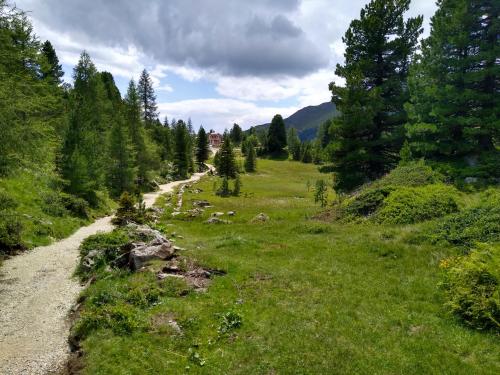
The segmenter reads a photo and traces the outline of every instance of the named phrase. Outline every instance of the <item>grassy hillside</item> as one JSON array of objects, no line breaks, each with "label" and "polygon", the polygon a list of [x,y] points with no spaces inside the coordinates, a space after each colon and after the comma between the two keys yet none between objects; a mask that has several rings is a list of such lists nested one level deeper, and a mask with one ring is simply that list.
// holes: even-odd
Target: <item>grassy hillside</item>
[{"label": "grassy hillside", "polygon": [[[306,182],[326,177],[310,165],[285,161],[259,160],[257,174],[243,176],[242,196],[221,199],[213,194],[215,177],[208,177],[195,186],[203,192],[186,192],[183,203],[184,209],[191,209],[193,200],[207,199],[212,205],[201,217],[192,219],[171,219],[168,206],[160,226],[170,237],[174,231],[177,245],[188,249],[182,254],[208,267],[224,270],[228,274],[215,278],[205,293],[194,292],[181,283],[171,282],[162,285],[163,292],[156,291],[154,303],[137,303],[136,294],[151,295],[152,288],[157,288],[154,275],[147,272],[133,274],[122,271],[107,273],[86,291],[80,328],[85,328],[88,336],[82,343],[84,355],[82,359],[83,374],[143,374],[164,373],[235,374],[498,374],[500,370],[498,335],[490,331],[482,332],[469,328],[453,317],[444,306],[445,295],[438,285],[441,280],[440,262],[449,256],[459,254],[461,250],[452,246],[407,239],[423,230],[421,225],[398,225],[378,224],[372,221],[329,222],[313,219],[320,209],[313,205],[313,193]],[[212,212],[236,210],[236,217],[222,216],[232,224],[211,225],[204,223]],[[271,218],[266,222],[251,222],[261,211]],[[472,204],[475,198],[462,198],[460,205]],[[177,322],[180,330],[171,328],[169,321]],[[104,315],[107,329],[98,324]],[[393,185],[399,180],[393,176],[391,181]]]},{"label": "grassy hillside", "polygon": [[[284,120],[287,128],[291,128],[292,127],[296,129],[299,135],[302,140],[311,140],[316,137],[316,133],[321,124],[330,119],[338,114],[334,103],[327,102],[316,106],[310,106],[303,108]],[[260,125],[255,127],[256,131],[264,131],[271,125],[269,124]]]}]

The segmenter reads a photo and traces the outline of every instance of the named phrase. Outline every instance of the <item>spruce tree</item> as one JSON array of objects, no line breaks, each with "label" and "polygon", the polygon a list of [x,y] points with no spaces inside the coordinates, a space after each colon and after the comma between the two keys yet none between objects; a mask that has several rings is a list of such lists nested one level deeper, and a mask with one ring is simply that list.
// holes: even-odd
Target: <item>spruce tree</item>
[{"label": "spruce tree", "polygon": [[237,168],[230,138],[228,133],[226,131],[223,136],[223,142],[221,147],[219,151],[218,162],[216,167],[218,174],[222,177],[231,178],[235,178],[237,172]]},{"label": "spruce tree", "polygon": [[[411,100],[407,107],[410,117],[407,132],[411,153],[414,157],[449,163],[467,164],[471,167],[464,173],[481,175],[481,170],[491,177],[500,175],[498,166],[500,162],[499,154],[495,147],[500,135],[500,69],[498,61],[500,54],[500,2],[491,0],[478,1],[468,0],[438,0],[438,9],[432,19],[430,36],[422,42],[422,52],[419,60],[412,69],[410,80]],[[491,158],[489,168],[485,169],[488,158]]]},{"label": "spruce tree", "polygon": [[63,148],[63,175],[69,182],[68,188],[70,192],[83,197],[93,204],[97,203],[95,192],[101,187],[104,182],[106,159],[106,125],[103,120],[107,98],[102,80],[88,54],[83,52],[77,65],[74,69],[74,88],[71,93],[70,104],[69,124]]},{"label": "spruce tree", "polygon": [[57,56],[56,52],[51,43],[48,40],[43,43],[41,51],[45,58],[47,63],[46,68],[42,67],[42,77],[45,79],[50,78],[55,84],[60,85],[62,82],[62,78],[64,75],[61,64],[59,64],[59,60]]},{"label": "spruce tree", "polygon": [[141,120],[141,104],[139,95],[135,83],[132,79],[128,86],[127,93],[125,96],[125,104],[126,120],[129,128],[128,130],[134,151],[135,159],[134,163],[137,171],[137,185],[142,186],[148,181],[148,173],[151,167],[149,151],[147,147],[146,134],[143,123]]},{"label": "spruce tree", "polygon": [[287,144],[287,138],[285,124],[283,119],[281,115],[277,114],[273,118],[267,133],[267,152],[276,155],[282,153],[284,148]]},{"label": "spruce tree", "polygon": [[301,157],[301,142],[297,134],[296,130],[293,127],[289,129],[287,138],[288,150],[289,153],[291,158],[296,161],[300,161]]},{"label": "spruce tree", "polygon": [[198,164],[200,170],[202,170],[203,165],[208,159],[210,154],[209,143],[208,137],[202,125],[198,132],[196,140],[196,160]]},{"label": "spruce tree", "polygon": [[247,154],[245,160],[244,167],[246,172],[255,172],[256,170],[256,154],[255,149],[252,144],[252,143],[248,142],[244,142],[247,144]]},{"label": "spruce tree", "polygon": [[174,155],[173,159],[174,165],[176,171],[176,175],[180,178],[184,179],[188,177],[189,167],[191,163],[190,158],[192,158],[189,148],[190,136],[187,126],[185,122],[181,120],[179,120],[172,130],[173,130],[174,140]]},{"label": "spruce tree", "polygon": [[240,145],[243,139],[243,132],[241,128],[238,124],[235,123],[231,129],[230,132],[230,137],[233,144],[233,145],[238,146]]},{"label": "spruce tree", "polygon": [[158,115],[157,111],[156,96],[154,90],[152,81],[150,76],[146,69],[144,69],[141,74],[137,87],[138,94],[140,99],[140,103],[142,112],[142,118],[145,124],[149,126],[157,119]]},{"label": "spruce tree", "polygon": [[333,141],[329,148],[335,174],[336,188],[340,190],[350,190],[369,180],[376,179],[396,165],[404,138],[404,125],[408,119],[403,105],[408,99],[407,80],[408,68],[422,30],[422,17],[405,19],[405,13],[409,8],[410,0],[373,0],[361,10],[360,18],[352,21],[343,39],[346,46],[344,65],[337,65],[336,74],[346,80],[346,87],[340,87],[331,82],[332,100],[342,114],[333,121],[330,130]]},{"label": "spruce tree", "polygon": [[[107,177],[108,184],[112,196],[116,198],[125,192],[133,192],[134,188],[135,174],[135,170],[133,166],[133,159],[134,153],[127,127],[120,116],[115,120],[110,133],[108,146],[109,158]],[[117,116],[121,115],[118,112]]]}]

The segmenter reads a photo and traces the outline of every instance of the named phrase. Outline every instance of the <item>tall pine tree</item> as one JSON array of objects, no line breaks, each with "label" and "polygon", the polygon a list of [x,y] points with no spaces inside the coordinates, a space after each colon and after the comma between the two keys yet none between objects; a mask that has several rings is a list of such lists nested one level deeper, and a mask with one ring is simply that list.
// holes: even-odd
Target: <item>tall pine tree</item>
[{"label": "tall pine tree", "polygon": [[[499,155],[494,143],[499,141],[500,131],[500,2],[492,0],[438,0],[438,9],[432,20],[432,27],[430,35],[422,44],[422,53],[418,62],[413,68],[410,81],[411,99],[407,107],[410,117],[407,132],[411,153],[414,157],[460,164],[468,163],[470,167],[465,173],[472,176],[475,170],[478,177],[483,173],[500,176]],[[489,161],[490,165],[487,171],[480,172]]]},{"label": "tall pine tree", "polygon": [[179,120],[173,128],[174,150],[174,155],[173,159],[176,175],[180,178],[184,179],[188,177],[190,165],[192,164],[190,150],[189,146],[190,140],[190,136],[187,125],[183,120]]},{"label": "tall pine tree", "polygon": [[41,52],[44,56],[46,60],[47,65],[42,69],[42,78],[50,78],[54,83],[58,84],[58,85],[62,83],[62,77],[65,75],[62,69],[62,65],[59,62],[56,52],[52,45],[48,40],[43,43]]},{"label": "tall pine tree", "polygon": [[202,125],[198,132],[196,140],[196,160],[199,166],[201,171],[203,165],[208,159],[210,154],[209,143],[208,137]]},{"label": "tall pine tree", "polygon": [[277,114],[273,118],[267,133],[267,151],[271,154],[278,154],[282,153],[284,148],[287,144],[287,137],[285,125],[284,121],[281,115]]},{"label": "tall pine tree", "polygon": [[156,96],[154,90],[152,81],[150,76],[146,69],[144,69],[141,74],[138,84],[137,89],[140,100],[141,107],[142,113],[142,119],[146,125],[152,125],[158,117],[157,107],[156,100]]},{"label": "tall pine tree", "polygon": [[409,8],[410,0],[373,0],[360,12],[360,18],[352,21],[343,39],[346,46],[344,66],[337,65],[336,74],[346,80],[346,87],[340,87],[331,82],[332,100],[342,114],[333,121],[330,129],[333,142],[329,148],[335,174],[336,189],[349,190],[369,180],[377,178],[392,168],[398,161],[399,153],[404,137],[404,125],[408,119],[403,105],[408,100],[407,79],[408,69],[417,44],[418,38],[422,31],[422,17],[404,19],[404,14]]},{"label": "tall pine tree", "polygon": [[226,131],[223,135],[223,142],[218,153],[218,161],[216,166],[217,172],[221,177],[230,178],[235,178],[237,174],[237,168],[233,151],[231,140],[229,135]]}]

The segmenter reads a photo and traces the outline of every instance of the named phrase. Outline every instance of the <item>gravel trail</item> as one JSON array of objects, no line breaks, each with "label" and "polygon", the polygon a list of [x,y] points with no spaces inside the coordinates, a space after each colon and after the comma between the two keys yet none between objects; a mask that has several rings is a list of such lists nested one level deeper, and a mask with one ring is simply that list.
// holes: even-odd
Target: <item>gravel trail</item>
[{"label": "gravel trail", "polygon": [[[69,355],[68,338],[70,324],[68,316],[82,287],[72,276],[78,261],[78,247],[85,238],[99,232],[108,232],[112,230],[111,217],[105,217],[86,227],[81,228],[71,236],[48,246],[39,247],[6,260],[0,270],[0,375],[40,375],[56,373],[64,367]],[[159,191],[143,195],[147,207],[151,206],[159,195],[171,191],[179,185],[199,180],[204,173],[196,173],[188,180],[172,182],[161,186]]]}]

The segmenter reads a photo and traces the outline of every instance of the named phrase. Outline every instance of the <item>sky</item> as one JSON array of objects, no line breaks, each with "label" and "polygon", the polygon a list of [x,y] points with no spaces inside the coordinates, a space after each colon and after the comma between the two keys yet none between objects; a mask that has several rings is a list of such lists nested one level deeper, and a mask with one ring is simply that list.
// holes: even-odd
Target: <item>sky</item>
[{"label": "sky", "polygon": [[[166,0],[15,0],[16,5],[27,12],[40,39],[51,41],[65,70],[65,81],[72,82],[72,70],[83,50],[87,51],[99,70],[111,72],[123,95],[131,78],[137,80],[143,68],[147,69],[153,80],[161,118],[192,119],[194,126],[222,131],[237,122],[244,128],[268,122],[278,112],[285,118],[307,105],[317,105],[330,100],[329,82],[343,83],[334,73],[336,64],[343,62],[344,47],[342,38],[351,20],[358,17],[361,9],[368,1],[362,0]],[[429,21],[435,10],[435,0],[413,0],[408,16],[424,15],[424,36],[429,34]]]}]

